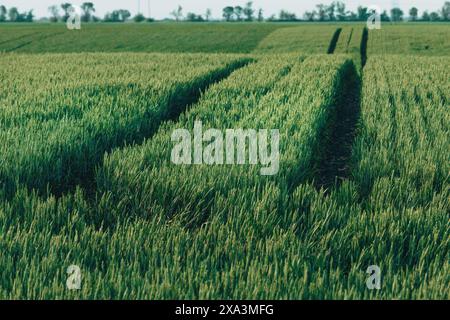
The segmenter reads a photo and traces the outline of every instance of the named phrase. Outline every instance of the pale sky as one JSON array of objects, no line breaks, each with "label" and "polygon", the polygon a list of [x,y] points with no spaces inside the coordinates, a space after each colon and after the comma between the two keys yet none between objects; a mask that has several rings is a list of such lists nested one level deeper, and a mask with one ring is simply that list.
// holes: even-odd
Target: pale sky
[{"label": "pale sky", "polygon": [[[148,16],[150,2],[151,16],[158,19],[169,17],[171,11],[179,5],[183,7],[184,13],[191,12],[199,14],[203,14],[207,8],[211,8],[214,18],[221,18],[222,14],[222,8],[229,5],[234,6],[239,5],[244,6],[248,0],[139,0],[31,0],[0,0],[0,4],[4,5],[8,8],[13,6],[18,7],[20,12],[34,9],[35,15],[39,18],[45,16],[49,16],[48,7],[55,4],[60,4],[64,2],[69,2],[76,5],[89,1],[95,3],[96,15],[102,17],[108,12],[117,9],[128,9],[133,15],[137,13],[138,9],[138,3],[140,4],[141,12]],[[347,4],[347,9],[354,11],[360,5],[366,6],[377,5],[384,10],[389,10],[394,6],[399,6],[407,13],[410,7],[416,6],[421,12],[425,10],[434,11],[440,9],[446,0],[371,0],[348,0],[343,2]],[[253,0],[255,9],[263,8],[265,17],[267,17],[273,14],[278,14],[281,9],[285,9],[289,11],[294,12],[301,18],[305,11],[313,10],[318,3],[328,4],[334,1],[326,0],[321,1],[317,0],[306,1],[298,0]]]}]

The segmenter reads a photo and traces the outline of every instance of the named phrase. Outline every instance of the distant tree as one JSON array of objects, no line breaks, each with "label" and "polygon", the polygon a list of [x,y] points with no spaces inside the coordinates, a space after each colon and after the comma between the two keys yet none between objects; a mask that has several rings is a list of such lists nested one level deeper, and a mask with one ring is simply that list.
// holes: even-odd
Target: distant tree
[{"label": "distant tree", "polygon": [[418,16],[418,9],[416,7],[412,7],[409,11],[409,14],[412,21],[416,21]]},{"label": "distant tree", "polygon": [[34,17],[33,10],[31,10],[27,12],[20,13],[16,7],[12,7],[7,11],[10,23],[11,22],[33,22]]},{"label": "distant tree", "polygon": [[257,17],[258,22],[263,22],[264,20],[263,9],[260,8],[258,11],[258,19]]},{"label": "distant tree", "polygon": [[318,20],[321,21],[325,21],[327,14],[327,8],[326,6],[322,4],[318,4],[317,6],[316,4]]},{"label": "distant tree", "polygon": [[337,14],[337,19],[340,21],[345,21],[347,18],[346,10],[346,6],[345,3],[338,1],[334,3],[336,4],[335,5]]},{"label": "distant tree", "polygon": [[62,5],[61,3],[61,8],[62,8],[64,12],[64,16],[62,18],[63,22],[66,22],[70,15],[70,13],[69,12],[72,7],[73,6],[69,3],[63,3]]},{"label": "distant tree", "polygon": [[442,19],[445,21],[449,21],[450,19],[450,2],[448,1],[446,1],[442,9],[441,10]]},{"label": "distant tree", "polygon": [[431,12],[430,15],[430,20],[433,21],[438,21],[440,20],[440,16],[438,12]]},{"label": "distant tree", "polygon": [[104,17],[102,21],[105,22],[113,22],[113,13],[107,12]]},{"label": "distant tree", "polygon": [[118,9],[119,16],[121,21],[124,22],[130,18],[131,17],[131,13],[128,10],[124,9],[120,9],[119,11]]},{"label": "distant tree", "polygon": [[244,6],[243,12],[246,17],[246,21],[253,21],[254,19],[254,14],[255,10],[253,8],[253,2],[247,2],[245,8]]},{"label": "distant tree", "polygon": [[234,13],[234,8],[230,6],[226,6],[228,7],[223,8],[223,15],[224,19],[228,22],[231,21]]},{"label": "distant tree", "polygon": [[196,13],[188,12],[186,16],[186,20],[192,22],[201,22],[205,21],[203,17],[200,15],[194,14]]},{"label": "distant tree", "polygon": [[186,21],[192,22],[196,21],[197,17],[197,15],[195,13],[189,12],[186,15]]},{"label": "distant tree", "polygon": [[12,22],[18,22],[19,18],[19,14],[20,15],[17,8],[15,7],[13,7],[9,9],[8,13],[9,21]]},{"label": "distant tree", "polygon": [[272,22],[277,20],[276,16],[277,15],[273,14],[267,18],[267,21]]},{"label": "distant tree", "polygon": [[93,12],[95,12],[94,4],[91,2],[86,2],[81,5],[81,9],[83,10],[83,14],[81,18],[82,21],[87,22],[91,21]]},{"label": "distant tree", "polygon": [[24,14],[25,21],[23,22],[27,22],[29,23],[33,22],[34,18],[33,10],[31,10],[27,12],[26,15]]},{"label": "distant tree", "polygon": [[359,20],[358,17],[357,13],[350,11],[349,10],[346,14],[347,18],[347,20],[351,21],[355,21]]},{"label": "distant tree", "polygon": [[209,21],[212,15],[212,13],[211,9],[208,8],[206,11],[205,16],[205,20],[208,21]]},{"label": "distant tree", "polygon": [[306,11],[304,14],[304,20],[309,21],[314,21],[315,17],[317,13],[314,11]]},{"label": "distant tree", "polygon": [[236,20],[239,21],[243,20],[242,19],[243,11],[244,10],[241,6],[237,6],[235,7],[234,8],[234,15],[236,16]]},{"label": "distant tree", "polygon": [[395,22],[402,21],[403,19],[404,12],[399,8],[395,8],[391,9],[391,20]]},{"label": "distant tree", "polygon": [[297,19],[297,18],[295,14],[296,13],[292,13],[285,10],[281,10],[279,16],[279,20],[282,21],[296,21]]},{"label": "distant tree", "polygon": [[137,23],[140,23],[145,21],[146,20],[145,16],[141,13],[136,14],[133,18],[133,21]]},{"label": "distant tree", "polygon": [[58,21],[60,16],[59,15],[59,7],[57,5],[53,5],[49,7],[48,10],[49,11],[51,15],[50,20],[50,22],[56,22]]},{"label": "distant tree", "polygon": [[384,22],[389,22],[390,20],[390,18],[387,11],[385,9],[380,15],[380,20]]},{"label": "distant tree", "polygon": [[114,10],[113,12],[109,13],[106,14],[103,21],[106,22],[124,22],[131,17],[131,13],[127,10],[121,9],[119,10]]},{"label": "distant tree", "polygon": [[430,15],[428,12],[429,11],[424,11],[422,15],[422,20],[425,21],[429,21],[431,20]]},{"label": "distant tree", "polygon": [[114,12],[109,13],[111,12],[106,13],[103,19],[103,22],[119,22],[119,16],[117,12],[118,11],[112,11]]},{"label": "distant tree", "polygon": [[331,21],[335,21],[336,20],[335,17],[335,1],[328,6],[327,5],[325,10],[329,20]]},{"label": "distant tree", "polygon": [[357,9],[357,19],[360,21],[366,21],[368,18],[369,17],[368,8],[366,7],[359,6]]},{"label": "distant tree", "polygon": [[2,5],[0,5],[0,22],[2,22],[6,21],[6,17],[7,11],[6,7]]},{"label": "distant tree", "polygon": [[174,17],[177,22],[181,20],[183,16],[183,8],[180,6],[178,6],[178,8],[174,10],[170,13]]}]

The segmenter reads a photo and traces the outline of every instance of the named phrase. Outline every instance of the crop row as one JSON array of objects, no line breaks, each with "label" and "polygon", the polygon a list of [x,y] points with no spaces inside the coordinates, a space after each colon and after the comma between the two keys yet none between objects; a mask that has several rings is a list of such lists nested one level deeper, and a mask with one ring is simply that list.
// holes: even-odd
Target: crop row
[{"label": "crop row", "polygon": [[[300,63],[292,57],[251,64],[233,73],[230,78],[212,86],[192,109],[181,116],[179,122],[164,124],[154,137],[141,146],[128,147],[108,155],[98,177],[102,191],[93,203],[85,201],[80,190],[71,195],[43,200],[25,190],[20,190],[8,201],[0,201],[0,298],[195,299],[386,299],[449,298],[448,288],[448,181],[441,174],[417,175],[417,168],[425,165],[448,170],[448,162],[441,162],[444,147],[448,144],[448,120],[444,108],[448,102],[448,89],[446,59],[420,59],[421,68],[417,68],[416,59],[401,57],[369,58],[365,71],[359,135],[356,139],[351,179],[326,195],[302,180],[292,185],[292,192],[286,193],[289,170],[315,148],[308,144],[300,151],[297,145],[317,133],[302,128],[324,117],[313,111],[326,110],[336,83],[350,65],[341,57],[309,58]],[[261,177],[258,169],[245,166],[231,170],[227,167],[185,168],[174,167],[170,171],[170,151],[165,150],[161,158],[155,158],[161,147],[171,150],[170,131],[183,126],[191,130],[194,119],[201,119],[206,127],[226,128],[230,126],[275,126],[281,123],[280,129],[294,139],[280,139],[281,157],[279,178]],[[149,209],[147,205],[156,195],[152,187],[167,186],[166,191],[181,192],[185,185],[208,182],[208,179],[223,179],[210,185],[228,190],[221,196],[217,193],[206,217],[192,216],[196,208],[179,204],[185,211],[170,215],[163,201]],[[69,291],[65,288],[67,267],[74,263],[81,268],[83,279],[81,291]],[[382,289],[370,291],[366,288],[367,266],[377,264],[382,269]],[[403,178],[411,191],[415,180],[424,185],[417,190],[420,197],[431,196],[428,201],[411,201],[397,187]],[[206,222],[192,230],[186,227],[193,217]],[[148,174],[173,181],[169,183],[149,181]],[[434,193],[426,186],[431,179],[437,187]],[[427,84],[423,87],[412,81],[419,77]],[[312,73],[322,79],[319,84],[310,79]],[[397,69],[403,71],[391,75],[385,68]],[[401,139],[412,136],[403,147]],[[178,180],[164,173],[178,174]],[[405,152],[406,158],[398,157],[398,152]],[[212,102],[221,113],[211,109]],[[419,159],[415,170],[414,157]],[[145,198],[146,191],[154,196]],[[178,201],[176,192],[171,200]]]},{"label": "crop row", "polygon": [[337,27],[332,25],[301,25],[303,26],[281,28],[272,32],[258,44],[254,51],[257,53],[289,53],[296,52],[304,54],[324,54],[326,53]]},{"label": "crop row", "polygon": [[410,55],[433,56],[446,56],[450,50],[450,40],[448,36],[450,28],[448,24],[409,24],[391,25],[387,23],[382,23],[381,29],[370,31],[369,35],[368,50],[368,55],[378,55],[395,54],[399,55],[404,54]]},{"label": "crop row", "polygon": [[[450,63],[449,58],[417,58],[394,56],[384,57],[376,56],[371,58],[364,72],[361,127],[354,149],[354,161],[359,164],[355,174],[355,182],[359,185],[362,197],[371,196],[381,205],[385,203],[395,203],[399,206],[416,207],[424,206],[432,201],[435,196],[448,192],[450,166],[448,150],[450,131],[450,116],[448,112],[449,94],[450,90],[447,67]],[[391,191],[386,193],[386,188]]]},{"label": "crop row", "polygon": [[[449,63],[443,58],[421,59],[421,68],[412,68],[418,59],[403,57],[376,57],[369,60],[365,71],[360,125],[354,148],[352,178],[326,196],[304,181],[289,194],[289,177],[295,176],[282,169],[301,168],[301,159],[308,159],[307,152],[315,149],[309,140],[300,152],[296,141],[307,141],[300,137],[281,147],[280,175],[273,180],[260,176],[258,170],[249,166],[235,167],[204,167],[167,169],[171,164],[159,164],[157,170],[146,170],[153,159],[150,151],[140,150],[143,156],[137,162],[143,175],[128,175],[129,180],[118,179],[126,187],[115,194],[121,199],[116,214],[135,212],[160,227],[154,227],[160,231],[168,227],[180,228],[176,236],[163,233],[155,246],[170,245],[170,258],[158,265],[168,283],[183,283],[190,291],[163,292],[164,286],[155,287],[157,295],[210,298],[315,298],[444,298],[449,296],[445,284],[448,277],[448,255],[450,244],[448,237],[448,156],[445,151],[448,141],[448,122],[445,108],[448,102],[448,72],[440,67]],[[296,76],[300,70],[305,83],[309,83],[307,68],[314,65],[310,58],[292,69],[258,104],[256,113],[236,122],[236,127],[273,123],[265,120],[268,113],[275,119],[283,119],[269,105],[267,114],[263,108],[268,101],[285,101],[276,93],[289,92],[289,98],[284,106],[302,107],[290,90],[289,79],[294,79],[303,98],[306,94]],[[375,264],[382,268],[383,286],[379,293],[366,289],[366,268]],[[286,113],[282,128],[291,118],[295,120],[295,108],[282,108]],[[302,124],[311,122],[303,118],[295,121],[295,131],[301,132]],[[123,177],[130,167],[115,167],[115,175]],[[142,197],[138,187],[133,187],[131,192],[123,191],[135,182],[146,190]],[[107,191],[103,202],[119,203]],[[405,85],[420,75],[424,84]],[[321,95],[324,102],[331,94],[327,92]],[[186,226],[195,227],[195,232],[186,231]],[[286,160],[285,155],[292,155],[292,162]],[[171,264],[175,265],[176,272],[172,273]],[[321,86],[312,86],[314,93]],[[152,193],[158,201],[151,202]],[[178,286],[167,286],[177,291]],[[391,75],[389,68],[397,71]],[[172,196],[165,198],[164,192]]]},{"label": "crop row", "polygon": [[[1,260],[0,295],[5,298],[26,296],[38,298],[61,297],[123,298],[130,297],[164,298],[173,297],[286,297],[307,295],[309,290],[302,284],[306,266],[300,262],[305,251],[298,250],[296,235],[289,226],[285,231],[277,225],[280,191],[278,186],[267,184],[258,199],[248,198],[254,202],[251,209],[232,206],[226,213],[231,218],[220,221],[220,212],[212,215],[210,226],[191,233],[182,221],[166,219],[166,209],[160,206],[153,207],[155,214],[144,219],[127,219],[127,215],[139,212],[139,205],[127,212],[122,205],[126,198],[115,199],[124,195],[120,190],[127,188],[133,192],[132,185],[125,180],[125,173],[133,180],[134,173],[129,170],[143,170],[142,178],[149,172],[142,166],[162,168],[166,158],[148,158],[159,148],[158,141],[167,144],[171,141],[169,132],[183,124],[192,126],[192,119],[201,119],[206,126],[222,128],[227,126],[221,121],[228,121],[228,125],[237,125],[250,121],[254,125],[282,126],[282,141],[291,134],[295,143],[283,143],[282,154],[296,158],[300,154],[307,158],[311,156],[310,148],[295,150],[301,143],[308,143],[316,132],[309,132],[308,125],[319,125],[326,115],[334,96],[325,85],[335,86],[346,58],[308,59],[302,63],[297,56],[280,59],[270,58],[237,71],[228,79],[211,87],[198,104],[180,118],[179,122],[165,124],[155,136],[142,147],[130,147],[114,153],[107,159],[104,171],[113,170],[119,184],[113,186],[118,191],[111,194],[105,192],[94,206],[89,205],[78,191],[74,196],[64,196],[57,201],[51,197],[43,201],[20,190],[9,202],[2,202],[0,209],[0,245],[5,258]],[[83,291],[72,293],[64,289],[65,268],[71,264],[79,264],[83,273]],[[247,198],[252,190],[244,186],[230,191],[227,195],[230,201],[241,199],[244,191]],[[251,185],[257,170],[252,168],[252,175],[245,175],[246,167],[233,172],[233,179],[240,173]],[[281,270],[294,273],[298,276],[285,274],[291,280],[292,286],[278,291],[285,281],[279,274]],[[211,178],[222,177],[228,172],[222,167],[216,171],[204,170]],[[117,219],[117,225],[106,224],[110,214],[122,215],[125,219]],[[143,190],[131,196],[135,204],[141,202],[140,195],[150,190],[142,185]],[[317,96],[312,95],[320,81],[313,81],[318,71],[323,81]],[[291,157],[287,156],[281,163],[287,165]],[[267,291],[266,281],[273,283]],[[320,291],[308,293],[319,296]],[[213,101],[218,108],[211,109]],[[128,167],[119,165],[122,160]],[[190,176],[179,176],[184,180]],[[298,84],[301,89],[296,95]],[[303,135],[297,136],[298,129]]]},{"label": "crop row", "polygon": [[21,25],[1,24],[0,29],[0,51],[24,53],[72,53],[95,52],[149,52],[194,53],[198,52],[209,53],[249,53],[257,46],[259,42],[272,32],[283,26],[276,24],[193,24],[189,23],[169,24],[86,24],[82,23],[81,30],[68,30],[65,24],[39,24]]},{"label": "crop row", "polygon": [[[369,265],[377,265],[382,269],[383,283],[381,291],[377,293],[365,292],[366,296],[396,298],[448,298],[449,294],[443,283],[447,283],[449,272],[448,266],[450,247],[448,211],[450,207],[449,180],[449,123],[448,104],[449,98],[448,69],[450,60],[446,58],[421,58],[409,56],[370,56],[364,70],[360,117],[357,134],[353,147],[352,171],[351,179],[318,203],[315,196],[307,195],[303,186],[296,190],[291,205],[307,203],[300,229],[301,237],[315,243],[316,248],[328,248],[330,256],[323,261],[330,267],[351,274],[356,268],[364,272]],[[324,255],[319,249],[318,256]],[[356,285],[355,290],[363,290]]]},{"label": "crop row", "polygon": [[207,86],[225,77],[234,70],[249,62],[248,58],[232,56],[162,55],[155,54],[119,55],[100,54],[96,55],[54,55],[30,56],[5,55],[1,62],[0,122],[2,127],[0,131],[0,150],[2,154],[0,170],[0,178],[7,194],[13,192],[17,183],[45,192],[48,186],[54,193],[58,194],[77,184],[85,184],[93,174],[95,167],[101,160],[105,152],[122,145],[141,141],[155,131],[161,121],[176,116],[189,104],[193,102]]},{"label": "crop row", "polygon": [[[103,192],[109,191],[118,199],[118,203],[130,205],[126,198],[137,204],[137,208],[123,207],[127,211],[134,211],[146,215],[151,215],[155,208],[163,207],[168,216],[184,216],[188,224],[196,224],[206,218],[211,208],[218,205],[217,211],[226,211],[222,200],[227,198],[229,193],[239,191],[244,203],[228,203],[250,209],[268,183],[274,182],[285,192],[308,179],[313,179],[319,152],[322,134],[336,109],[339,87],[352,63],[344,57],[322,57],[308,58],[303,62],[296,64],[288,75],[276,83],[273,89],[263,96],[255,94],[254,81],[251,87],[242,87],[241,83],[250,82],[244,77],[233,77],[211,89],[195,108],[183,115],[177,123],[163,127],[153,139],[133,150],[119,151],[107,157],[98,177],[99,189]],[[261,176],[261,164],[255,165],[247,163],[234,165],[224,164],[206,165],[176,165],[170,161],[172,148],[171,133],[179,127],[192,132],[196,121],[202,121],[203,130],[214,128],[224,132],[229,129],[279,130],[279,172],[273,177]],[[279,63],[273,61],[263,66],[254,66],[260,70],[258,81],[266,81],[267,68],[280,67]],[[249,160],[249,147],[244,155]],[[231,86],[237,88],[233,90],[221,88]],[[237,151],[237,145],[233,145],[235,155]]]}]

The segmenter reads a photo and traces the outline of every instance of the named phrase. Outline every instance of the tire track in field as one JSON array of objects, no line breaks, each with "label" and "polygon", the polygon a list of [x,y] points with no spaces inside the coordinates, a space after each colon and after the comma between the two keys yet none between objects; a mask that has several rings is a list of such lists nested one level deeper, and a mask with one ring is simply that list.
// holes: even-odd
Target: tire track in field
[{"label": "tire track in field", "polygon": [[342,28],[338,28],[333,35],[333,36],[330,42],[327,52],[329,54],[333,54],[335,50],[340,37],[341,31],[342,33]]},{"label": "tire track in field", "polygon": [[[234,72],[254,61],[250,58],[240,58],[231,61],[225,65],[213,69],[207,73],[200,75],[188,83],[178,86],[172,91],[165,102],[166,109],[159,111],[154,120],[149,116],[141,121],[138,128],[119,128],[115,135],[88,136],[89,139],[99,139],[90,151],[88,146],[83,145],[81,150],[87,153],[86,157],[75,162],[71,162],[72,152],[55,151],[64,165],[62,169],[64,178],[58,179],[49,178],[46,182],[46,189],[40,188],[39,184],[34,185],[27,182],[15,181],[10,180],[5,183],[9,188],[3,190],[5,199],[13,197],[18,187],[36,191],[37,195],[45,198],[52,196],[59,198],[67,194],[71,194],[79,187],[83,188],[87,199],[92,199],[95,195],[96,188],[95,173],[98,167],[102,165],[104,153],[132,144],[141,144],[144,140],[152,137],[164,121],[177,119],[179,115],[199,100],[203,93],[213,85],[227,78]],[[116,91],[117,87],[105,86],[100,89],[106,94],[112,89]],[[90,125],[88,120],[83,122],[81,120],[73,125]],[[149,104],[149,113],[151,107]]]},{"label": "tire track in field", "polygon": [[362,81],[356,67],[353,61],[346,66],[336,90],[336,105],[333,114],[329,120],[327,129],[323,132],[318,152],[319,156],[316,165],[316,170],[314,178],[314,184],[318,190],[325,189],[328,193],[334,188],[339,187],[342,182],[350,178],[352,168],[351,161],[353,145],[357,134],[357,125],[360,117]]},{"label": "tire track in field", "polygon": [[348,39],[347,42],[346,47],[346,51],[347,55],[349,53],[349,49],[351,41],[353,36],[354,28],[352,28]]},{"label": "tire track in field", "polygon": [[[150,126],[149,130],[145,130],[140,134],[134,134],[133,145],[137,145],[142,144],[145,139],[150,139],[164,122],[169,120],[176,121],[180,115],[198,102],[203,94],[213,85],[222,81],[229,77],[234,72],[246,66],[254,60],[249,58],[247,60],[237,61],[231,63],[227,66],[221,69],[213,71],[207,76],[209,80],[199,85],[194,85],[187,88],[183,88],[173,93],[171,98],[168,104],[167,111],[163,113],[162,117],[158,123]],[[71,184],[52,191],[58,198],[68,192],[74,191],[78,186],[83,188],[88,198],[93,199],[97,192],[96,176],[95,172],[102,163],[103,157],[95,160],[83,174],[75,177]],[[124,141],[119,142],[104,150],[103,154],[106,152],[110,152],[115,149],[122,148],[130,142]]]},{"label": "tire track in field", "polygon": [[[357,128],[360,117],[361,107],[362,73],[367,61],[368,28],[364,28],[360,46],[361,64],[360,74],[358,73],[355,58],[347,67],[336,89],[336,103],[335,110],[329,121],[328,127],[322,134],[321,140],[322,142],[317,152],[319,155],[314,176],[314,184],[318,190],[323,189],[328,193],[334,188],[338,188],[342,182],[350,178],[352,169],[351,161],[352,155],[353,145],[357,135]],[[342,28],[336,30],[330,43],[328,54],[333,54],[341,32]],[[353,35],[354,29],[352,28],[350,35],[347,41],[347,54]]]},{"label": "tire track in field", "polygon": [[[20,44],[12,48],[6,49],[5,52],[12,52],[17,51],[17,50],[29,45],[35,41],[41,41],[50,38],[50,37],[59,35],[65,33],[63,32],[58,32],[56,33],[48,34],[43,36],[43,37],[33,40],[28,41]],[[41,34],[43,34],[42,32]]]},{"label": "tire track in field", "polygon": [[[369,35],[368,29],[365,27],[362,34],[360,51],[361,59],[360,73],[357,70],[356,60],[353,60],[350,66],[346,70],[336,91],[337,101],[334,117],[330,119],[329,126],[323,134],[323,144],[318,163],[317,171],[315,175],[315,184],[317,189],[325,189],[328,193],[334,188],[338,188],[343,181],[347,180],[351,177],[352,167],[352,152],[354,142],[358,133],[357,128],[360,120],[362,88],[363,86],[362,79],[365,66],[367,62],[367,47]],[[347,46],[347,49],[352,38],[353,28]]]},{"label": "tire track in field", "polygon": [[368,28],[366,26],[363,31],[363,35],[362,36],[360,49],[361,59],[361,66],[363,70],[367,62],[367,48],[369,36]]},{"label": "tire track in field", "polygon": [[34,41],[27,41],[29,42],[22,43],[12,48],[10,48],[4,51],[7,52],[11,52],[15,51],[32,43]]},{"label": "tire track in field", "polygon": [[2,42],[0,42],[0,46],[8,43],[21,40],[25,38],[33,36],[38,34],[42,34],[42,32],[33,32],[35,33],[26,34],[19,37],[6,40]]}]

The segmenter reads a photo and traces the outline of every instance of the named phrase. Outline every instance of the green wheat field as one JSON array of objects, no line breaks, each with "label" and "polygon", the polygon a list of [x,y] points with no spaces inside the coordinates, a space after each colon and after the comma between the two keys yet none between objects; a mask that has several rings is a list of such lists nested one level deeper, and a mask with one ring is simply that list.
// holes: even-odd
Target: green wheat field
[{"label": "green wheat field", "polygon": [[[367,30],[363,23],[263,23],[206,23],[202,24],[176,23],[90,25],[71,32],[62,24],[2,24],[0,28],[0,299],[450,299],[450,110],[450,23],[384,24],[381,30]],[[279,129],[280,136],[279,174],[271,176],[259,175],[260,165],[173,165],[171,132],[182,127],[192,131],[195,121],[202,121],[204,129],[255,128]],[[381,290],[369,290],[366,284],[368,266],[379,265],[381,272]],[[81,290],[67,289],[68,266],[78,265],[82,274]]]}]

